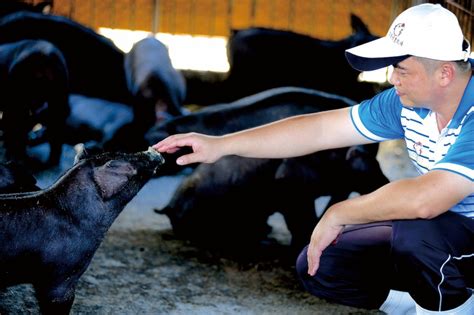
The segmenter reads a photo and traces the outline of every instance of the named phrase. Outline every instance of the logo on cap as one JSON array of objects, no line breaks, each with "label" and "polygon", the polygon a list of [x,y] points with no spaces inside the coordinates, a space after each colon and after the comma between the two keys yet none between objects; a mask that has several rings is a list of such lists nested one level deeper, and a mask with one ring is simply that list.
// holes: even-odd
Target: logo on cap
[{"label": "logo on cap", "polygon": [[392,31],[389,34],[390,39],[396,44],[400,46],[403,46],[404,41],[401,39],[400,40],[401,33],[402,35],[404,28],[405,30],[405,23],[399,23],[394,26]]}]

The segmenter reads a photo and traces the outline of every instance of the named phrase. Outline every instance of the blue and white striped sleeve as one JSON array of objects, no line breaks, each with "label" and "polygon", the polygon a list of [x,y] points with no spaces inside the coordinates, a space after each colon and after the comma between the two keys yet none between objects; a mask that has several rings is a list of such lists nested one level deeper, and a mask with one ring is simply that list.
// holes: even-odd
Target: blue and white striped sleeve
[{"label": "blue and white striped sleeve", "polygon": [[441,169],[450,171],[461,175],[473,181],[474,181],[474,109],[469,116],[463,121],[461,131],[458,136],[455,143],[450,148],[447,153],[432,169]]},{"label": "blue and white striped sleeve", "polygon": [[404,132],[401,122],[401,115],[402,105],[399,100],[399,98],[396,94],[393,88],[380,93],[371,99],[364,101],[359,104],[352,107],[350,111],[352,121],[356,129],[365,137],[373,141],[378,142],[386,140],[403,138]]}]

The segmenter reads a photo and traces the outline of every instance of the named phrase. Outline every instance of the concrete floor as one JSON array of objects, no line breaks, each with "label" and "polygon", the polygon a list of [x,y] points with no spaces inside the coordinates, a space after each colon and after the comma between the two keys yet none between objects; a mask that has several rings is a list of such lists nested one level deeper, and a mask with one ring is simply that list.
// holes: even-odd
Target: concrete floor
[{"label": "concrete floor", "polygon": [[[361,310],[328,303],[308,294],[301,288],[294,275],[294,268],[285,261],[283,249],[277,247],[271,251],[253,253],[253,258],[248,261],[236,261],[229,257],[195,247],[187,242],[174,238],[167,216],[156,214],[153,210],[166,204],[184,176],[161,177],[151,180],[126,207],[114,223],[78,285],[72,314],[253,314],[376,314],[380,312]],[[34,314],[38,312],[32,289],[29,285],[21,285],[0,291],[0,314]],[[383,171],[391,180],[414,175],[415,171],[408,161],[400,141],[384,143],[379,153],[379,158]],[[270,220],[275,238],[284,243],[288,241],[289,235],[281,215],[275,214]],[[46,186],[54,180],[54,173],[40,175],[40,184]],[[71,160],[69,156],[65,165]]]}]

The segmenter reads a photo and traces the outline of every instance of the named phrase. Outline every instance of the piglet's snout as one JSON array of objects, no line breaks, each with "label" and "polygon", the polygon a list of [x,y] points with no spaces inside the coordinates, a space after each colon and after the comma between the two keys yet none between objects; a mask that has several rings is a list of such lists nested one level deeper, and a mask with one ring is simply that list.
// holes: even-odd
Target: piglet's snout
[{"label": "piglet's snout", "polygon": [[157,162],[157,166],[163,165],[165,162],[165,160],[161,154],[157,151],[151,147],[150,146],[146,152],[145,150],[145,154],[150,157],[150,158],[153,162]]}]

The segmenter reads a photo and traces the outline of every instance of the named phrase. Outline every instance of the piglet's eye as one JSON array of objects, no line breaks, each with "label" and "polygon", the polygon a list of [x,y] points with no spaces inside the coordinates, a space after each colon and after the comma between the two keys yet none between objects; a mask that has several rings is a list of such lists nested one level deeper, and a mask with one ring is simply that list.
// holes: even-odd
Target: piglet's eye
[{"label": "piglet's eye", "polygon": [[135,168],[128,162],[119,160],[111,160],[107,162],[103,165],[105,169],[119,173],[122,173],[135,174],[136,172]]},{"label": "piglet's eye", "polygon": [[112,160],[107,162],[103,165],[106,167],[112,168],[115,167],[123,166],[128,163],[121,161],[116,160]]}]

